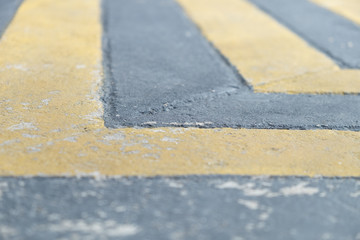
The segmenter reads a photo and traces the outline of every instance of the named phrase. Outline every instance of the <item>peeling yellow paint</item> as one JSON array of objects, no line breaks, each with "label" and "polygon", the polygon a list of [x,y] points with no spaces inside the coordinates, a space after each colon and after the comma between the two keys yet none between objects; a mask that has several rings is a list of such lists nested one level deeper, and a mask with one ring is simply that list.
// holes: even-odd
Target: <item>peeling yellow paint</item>
[{"label": "peeling yellow paint", "polygon": [[359,24],[360,24],[360,1],[358,0],[310,0],[313,2],[328,9],[345,17]]},{"label": "peeling yellow paint", "polygon": [[118,175],[147,175],[229,174],[264,175],[293,175],[360,176],[360,132],[350,132],[321,130],[307,131],[226,129],[165,128],[151,129],[105,129],[102,117],[102,107],[98,94],[101,75],[101,28],[99,18],[99,2],[84,0],[64,0],[60,1],[44,0],[26,0],[0,42],[0,175],[66,175],[89,174]]},{"label": "peeling yellow paint", "polygon": [[204,34],[230,61],[253,87],[256,92],[282,92],[295,94],[300,93],[330,93],[339,94],[360,92],[360,70],[342,70],[329,58],[309,45],[299,37],[254,6],[245,0],[178,0],[191,17],[198,25]]}]

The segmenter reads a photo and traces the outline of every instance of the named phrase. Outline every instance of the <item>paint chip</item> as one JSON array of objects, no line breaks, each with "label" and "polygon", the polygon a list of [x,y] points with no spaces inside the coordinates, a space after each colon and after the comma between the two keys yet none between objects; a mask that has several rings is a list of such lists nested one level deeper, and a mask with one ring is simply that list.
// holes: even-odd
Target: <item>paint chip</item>
[{"label": "paint chip", "polygon": [[248,208],[252,210],[256,210],[260,207],[259,206],[258,202],[254,201],[239,199],[238,202],[240,204],[247,207]]},{"label": "paint chip", "polygon": [[286,187],[281,189],[280,191],[283,195],[287,196],[298,195],[313,195],[319,192],[319,189],[317,188],[309,187],[305,187],[309,184],[305,182],[303,182],[291,187]]},{"label": "paint chip", "polygon": [[238,184],[238,183],[232,181],[228,181],[228,182],[223,183],[217,186],[217,188],[222,189],[237,189],[242,190],[244,187],[243,186]]}]

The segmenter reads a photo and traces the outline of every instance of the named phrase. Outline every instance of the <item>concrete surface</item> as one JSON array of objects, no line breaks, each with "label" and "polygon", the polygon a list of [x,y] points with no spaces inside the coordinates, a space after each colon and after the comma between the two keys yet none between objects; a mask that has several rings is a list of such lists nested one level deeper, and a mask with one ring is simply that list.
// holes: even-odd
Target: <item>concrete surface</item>
[{"label": "concrete surface", "polygon": [[[187,94],[185,84],[182,91],[184,98],[196,96],[191,102],[177,99],[168,106],[163,106],[158,114],[131,112],[131,101],[146,104],[138,107],[143,109],[152,104],[145,101],[157,97],[158,103],[167,97],[166,83],[160,86],[163,96],[145,95],[138,89],[118,82],[119,86],[133,93],[128,99],[118,96],[124,104],[129,103],[128,108],[120,113],[120,118],[128,119],[132,127],[138,123],[150,128],[106,128],[103,116],[103,104],[99,97],[102,82],[101,43],[102,32],[100,17],[100,5],[95,1],[73,1],[29,0],[22,4],[0,44],[0,96],[1,111],[0,126],[0,175],[15,176],[34,175],[71,176],[91,174],[133,176],[212,174],[336,176],[360,176],[359,149],[360,133],[352,130],[358,130],[359,123],[358,96],[350,95],[343,96],[335,95],[320,96],[314,95],[254,94],[247,87],[235,88],[236,92],[206,93],[197,97],[192,90]],[[174,1],[166,1],[158,15],[158,8],[139,8],[150,1],[127,1],[121,8],[128,14],[135,14],[132,18],[124,13],[119,14],[129,20],[116,23],[121,25],[140,14],[150,21],[142,11],[149,12],[151,16],[160,16],[165,10],[169,10],[170,15],[192,29],[197,46],[214,53],[206,57],[205,51],[201,56],[214,65],[231,75],[231,70],[215,53]],[[144,34],[142,39],[150,39],[157,28],[162,30],[163,36],[169,29],[164,17],[148,27],[136,23],[128,32],[138,29],[140,33],[150,32],[148,37]],[[154,73],[162,73],[165,65],[151,65],[155,69],[148,69],[148,81]],[[199,86],[200,91],[207,91],[195,78],[192,84]],[[140,55],[144,52],[152,53],[150,48],[141,48]],[[266,129],[256,129],[252,128],[289,128],[292,130]],[[142,72],[134,65],[130,65],[138,70],[131,73],[135,76]],[[109,21],[107,26],[118,34],[121,29],[113,29]],[[155,128],[163,123],[169,123],[166,128]],[[153,59],[163,56],[164,52],[153,55]],[[219,122],[207,122],[210,116]],[[231,126],[236,128],[203,128]],[[197,128],[183,128],[175,126],[193,126]],[[208,84],[218,84],[213,78]],[[162,122],[147,122],[159,118]],[[206,72],[206,66],[202,66],[202,73]],[[168,65],[178,66],[175,61]],[[176,92],[178,88],[173,86],[172,90]],[[307,99],[307,103],[302,102],[303,97]],[[252,129],[238,129],[245,126]],[[111,17],[116,11],[108,13]],[[140,46],[151,40],[141,42]],[[169,94],[172,99],[176,94]],[[272,114],[266,115],[265,110]]]},{"label": "concrete surface", "polygon": [[1,197],[0,202],[0,238],[4,240],[31,239],[41,240],[54,239],[150,239],[163,240],[198,239],[251,240],[255,239],[344,240],[360,240],[360,183],[358,179],[320,178],[256,178],[233,176],[188,176],[179,177],[95,179],[87,178],[0,178]]}]

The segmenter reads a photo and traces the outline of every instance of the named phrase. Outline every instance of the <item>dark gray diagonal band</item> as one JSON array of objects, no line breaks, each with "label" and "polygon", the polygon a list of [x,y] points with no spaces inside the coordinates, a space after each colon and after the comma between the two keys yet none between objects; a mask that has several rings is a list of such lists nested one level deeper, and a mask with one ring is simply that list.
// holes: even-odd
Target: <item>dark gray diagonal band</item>
[{"label": "dark gray diagonal band", "polygon": [[5,31],[8,25],[12,19],[23,0],[0,0],[0,38]]},{"label": "dark gray diagonal band", "polygon": [[249,0],[253,3],[293,31],[316,48],[330,57],[342,68],[353,68],[360,69],[360,26],[345,18],[319,6],[307,0]]},{"label": "dark gray diagonal band", "polygon": [[196,27],[186,16],[180,7],[172,0],[135,0],[131,1],[121,0],[103,0],[104,40],[104,66],[106,78],[104,87],[105,117],[105,125],[110,128],[141,126],[185,126],[251,128],[306,129],[329,129],[360,130],[360,97],[352,95],[339,96],[331,95],[297,95],[275,94],[255,94],[231,65],[209,44]]}]

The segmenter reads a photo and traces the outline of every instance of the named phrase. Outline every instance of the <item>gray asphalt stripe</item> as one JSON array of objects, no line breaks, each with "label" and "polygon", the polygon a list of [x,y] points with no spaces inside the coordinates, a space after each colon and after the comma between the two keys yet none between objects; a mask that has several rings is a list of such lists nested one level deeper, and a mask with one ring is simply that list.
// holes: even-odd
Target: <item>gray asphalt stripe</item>
[{"label": "gray asphalt stripe", "polygon": [[104,40],[104,67],[106,77],[104,87],[105,123],[108,128],[142,126],[194,126],[211,127],[228,127],[298,129],[327,129],[360,130],[360,97],[352,95],[339,96],[327,95],[316,95],[255,94],[244,84],[244,80],[204,38],[178,5],[172,0],[136,0],[132,1],[118,0],[104,0],[103,4]]},{"label": "gray asphalt stripe", "polygon": [[249,240],[256,239],[334,239],[351,240],[360,239],[360,180],[352,178],[306,178],[286,177],[256,178],[236,176],[186,176],[188,177],[124,178],[99,180],[87,178],[0,178],[0,239],[27,239],[31,240],[52,239],[184,239],[227,239],[236,240],[245,239]]},{"label": "gray asphalt stripe", "polygon": [[234,86],[238,86],[239,80],[234,75],[231,69],[220,59],[215,51],[210,47],[208,42],[201,38],[196,28],[185,16],[179,7],[172,1],[165,0],[151,1],[122,1],[104,1],[103,7],[104,29],[104,42],[106,55],[105,64],[105,68],[109,70],[107,75],[112,81],[110,92],[114,95],[115,104],[122,106],[127,102],[126,108],[140,109],[146,105],[158,105],[188,96],[221,88],[230,89]]},{"label": "gray asphalt stripe", "polygon": [[296,0],[291,1],[287,0],[274,0],[270,1],[266,0],[249,0],[253,3],[303,38],[312,45],[333,59],[340,66],[344,68],[360,68],[360,46],[359,42],[360,36],[360,26],[345,18],[315,4],[307,0]]},{"label": "gray asphalt stripe", "polygon": [[22,2],[22,0],[0,0],[0,38],[6,29],[11,20],[16,12],[16,11]]}]

